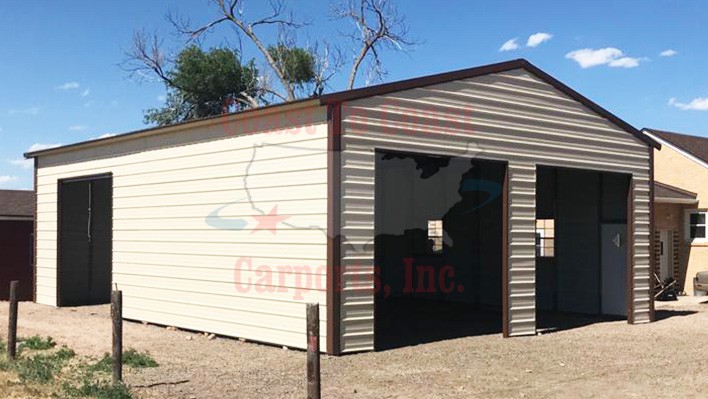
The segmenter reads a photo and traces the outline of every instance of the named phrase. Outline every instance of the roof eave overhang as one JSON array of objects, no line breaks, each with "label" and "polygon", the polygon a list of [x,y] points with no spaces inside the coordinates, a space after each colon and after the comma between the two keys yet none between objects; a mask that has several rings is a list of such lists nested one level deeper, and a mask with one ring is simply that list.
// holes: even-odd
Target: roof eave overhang
[{"label": "roof eave overhang", "polygon": [[30,221],[34,220],[34,217],[29,215],[0,215],[0,221]]},{"label": "roof eave overhang", "polygon": [[362,88],[324,95],[320,97],[321,104],[339,103],[421,87],[448,82],[455,80],[467,79],[494,73],[499,73],[517,69],[523,69],[549,84],[571,98],[577,101],[653,148],[660,149],[662,144],[643,133],[626,122],[561,82],[524,59],[517,59],[509,61],[473,68],[416,78],[369,87]]},{"label": "roof eave overhang", "polygon": [[212,124],[236,121],[249,118],[262,116],[274,113],[317,106],[321,105],[318,99],[309,98],[258,108],[250,109],[237,113],[213,116],[166,126],[149,128],[105,138],[87,141],[38,151],[28,152],[24,154],[24,158],[34,158],[47,155],[51,155],[74,150],[81,148],[88,148],[155,135],[163,134],[196,127],[212,125]]},{"label": "roof eave overhang", "polygon": [[687,204],[690,205],[694,204],[698,204],[700,202],[696,199],[685,199],[666,197],[657,197],[653,200],[657,203],[683,204]]}]

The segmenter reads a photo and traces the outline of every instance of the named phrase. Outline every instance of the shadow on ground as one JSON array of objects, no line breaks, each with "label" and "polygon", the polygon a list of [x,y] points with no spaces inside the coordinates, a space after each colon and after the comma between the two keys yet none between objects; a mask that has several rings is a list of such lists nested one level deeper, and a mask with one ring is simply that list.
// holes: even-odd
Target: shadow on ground
[{"label": "shadow on ground", "polygon": [[677,310],[665,309],[660,310],[655,310],[655,321],[665,320],[674,317],[681,317],[690,315],[698,313],[697,311]]},{"label": "shadow on ground", "polygon": [[[502,315],[498,309],[486,308],[468,304],[442,301],[407,299],[389,299],[378,303],[376,309],[376,350],[380,351],[464,337],[502,334]],[[537,330],[541,335],[576,329],[599,323],[626,321],[626,317],[622,316],[592,315],[573,313],[538,311],[536,316]],[[686,310],[658,309],[655,312],[655,320],[659,321],[677,317],[688,316],[699,312]]]},{"label": "shadow on ground", "polygon": [[537,331],[543,334],[553,333],[557,332],[570,330],[587,326],[593,324],[626,320],[626,318],[621,316],[591,315],[574,313],[554,312],[549,312],[539,311],[537,314]]}]

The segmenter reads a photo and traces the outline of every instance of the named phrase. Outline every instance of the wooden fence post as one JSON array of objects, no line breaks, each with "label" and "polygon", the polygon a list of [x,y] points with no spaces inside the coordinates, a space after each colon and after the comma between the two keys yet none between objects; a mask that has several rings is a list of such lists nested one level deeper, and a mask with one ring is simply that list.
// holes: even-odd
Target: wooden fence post
[{"label": "wooden fence post", "polygon": [[112,334],[112,347],[113,369],[112,375],[114,384],[122,383],[122,291],[118,290],[113,290],[111,297]]},{"label": "wooden fence post", "polygon": [[319,303],[307,304],[307,399],[320,399],[321,395],[320,370],[319,321]]},{"label": "wooden fence post", "polygon": [[18,308],[17,295],[17,290],[19,283],[18,281],[11,281],[10,285],[9,302],[9,317],[8,330],[7,353],[8,359],[13,360],[16,356],[17,325]]}]

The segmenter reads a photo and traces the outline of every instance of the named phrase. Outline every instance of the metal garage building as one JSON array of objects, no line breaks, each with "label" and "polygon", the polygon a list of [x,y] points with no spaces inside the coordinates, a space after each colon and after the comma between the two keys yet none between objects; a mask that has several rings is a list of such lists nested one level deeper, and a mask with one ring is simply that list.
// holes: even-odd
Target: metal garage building
[{"label": "metal garage building", "polygon": [[[105,303],[112,283],[124,291],[124,317],[299,348],[305,347],[305,302],[321,303],[321,334],[329,354],[372,350],[448,337],[450,332],[472,333],[501,332],[504,336],[535,335],[540,311],[623,316],[631,323],[650,322],[654,316],[650,281],[652,204],[652,151],[658,144],[618,118],[522,59],[503,63],[332,94],[310,99],[31,153],[36,160],[37,197],[37,302],[57,306]],[[443,335],[430,335],[432,326],[446,324]]]}]

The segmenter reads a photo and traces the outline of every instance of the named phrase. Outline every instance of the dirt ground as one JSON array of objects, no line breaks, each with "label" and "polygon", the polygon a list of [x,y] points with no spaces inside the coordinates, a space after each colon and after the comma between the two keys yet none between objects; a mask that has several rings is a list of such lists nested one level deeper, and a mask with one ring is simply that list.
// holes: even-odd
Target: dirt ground
[{"label": "dirt ground", "polygon": [[[379,352],[335,357],[324,356],[322,360],[322,388],[324,397],[351,398],[466,397],[505,397],[528,398],[564,397],[704,397],[708,383],[708,298],[682,298],[679,302],[657,303],[657,323],[631,326],[622,321],[598,323],[532,337],[504,339],[499,334],[468,337]],[[305,353],[225,338],[208,340],[204,335],[138,323],[130,322],[124,325],[124,341],[126,347],[149,351],[161,366],[155,369],[127,370],[125,379],[139,398],[214,398],[305,397]],[[97,356],[110,351],[110,322],[108,306],[60,309],[23,302],[20,306],[19,335],[50,335],[60,344],[67,344],[79,354]],[[7,302],[0,305],[0,331],[6,331]],[[4,398],[8,392],[0,392]]]}]

